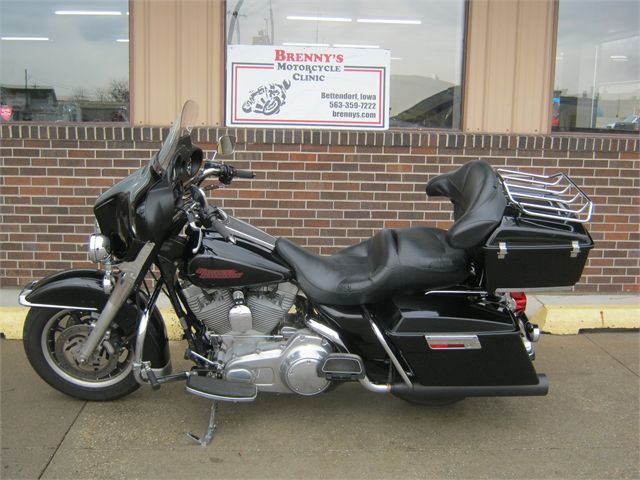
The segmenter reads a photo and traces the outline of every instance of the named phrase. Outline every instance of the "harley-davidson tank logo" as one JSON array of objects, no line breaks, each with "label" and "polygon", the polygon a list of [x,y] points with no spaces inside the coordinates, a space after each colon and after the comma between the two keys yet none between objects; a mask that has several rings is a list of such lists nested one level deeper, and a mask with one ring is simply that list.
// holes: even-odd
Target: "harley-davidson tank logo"
[{"label": "harley-davidson tank logo", "polygon": [[239,279],[244,276],[244,272],[239,271],[234,269],[211,269],[200,267],[196,269],[197,276],[201,279],[211,280],[232,279]]}]

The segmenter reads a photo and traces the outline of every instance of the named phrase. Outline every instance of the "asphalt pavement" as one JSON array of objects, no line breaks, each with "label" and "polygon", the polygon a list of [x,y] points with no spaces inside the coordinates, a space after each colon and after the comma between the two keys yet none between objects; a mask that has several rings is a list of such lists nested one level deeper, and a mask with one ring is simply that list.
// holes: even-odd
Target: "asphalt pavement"
[{"label": "asphalt pavement", "polygon": [[[0,421],[1,463],[0,478],[94,478],[107,479],[154,478],[340,478],[491,478],[625,478],[640,479],[639,333],[633,332],[543,336],[537,348],[536,370],[549,376],[551,389],[547,397],[474,398],[446,407],[418,407],[387,395],[367,392],[357,384],[345,384],[332,392],[309,398],[292,395],[260,394],[254,403],[219,405],[218,428],[213,443],[204,449],[187,438],[185,432],[204,433],[208,418],[210,401],[187,394],[182,383],[167,384],[156,392],[144,387],[124,399],[105,403],[77,401],[54,390],[37,377],[28,364],[20,341],[0,340]],[[182,342],[171,342],[175,368],[185,367]]]}]

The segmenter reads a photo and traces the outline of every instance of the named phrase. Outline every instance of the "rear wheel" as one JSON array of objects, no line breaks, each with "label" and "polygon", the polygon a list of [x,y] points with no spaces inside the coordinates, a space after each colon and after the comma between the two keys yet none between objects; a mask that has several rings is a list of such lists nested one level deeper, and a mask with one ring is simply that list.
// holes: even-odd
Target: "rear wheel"
[{"label": "rear wheel", "polygon": [[112,326],[92,357],[82,365],[77,360],[77,355],[91,332],[91,324],[96,321],[100,313],[80,310],[39,308],[35,307],[30,310],[25,321],[23,340],[26,355],[34,369],[49,385],[66,394],[80,399],[102,401],[111,400],[127,395],[139,387],[132,372],[133,351],[132,338],[126,336],[116,324]]}]

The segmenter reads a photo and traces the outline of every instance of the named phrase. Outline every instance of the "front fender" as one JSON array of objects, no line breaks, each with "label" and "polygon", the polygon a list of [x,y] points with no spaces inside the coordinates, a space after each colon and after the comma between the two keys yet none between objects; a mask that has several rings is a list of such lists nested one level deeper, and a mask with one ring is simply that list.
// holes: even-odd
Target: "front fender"
[{"label": "front fender", "polygon": [[57,272],[39,281],[30,283],[24,288],[19,297],[20,304],[24,306],[33,306],[57,308],[65,308],[89,310],[102,310],[108,298],[101,286],[101,281],[104,276],[104,272],[99,270],[85,269],[75,269]]},{"label": "front fender", "polygon": [[[102,286],[102,282],[105,272],[100,270],[82,269],[76,269],[56,273],[36,282],[29,283],[21,293],[19,300],[21,305],[39,308],[72,309],[94,311],[102,311],[109,297]],[[150,316],[143,352],[143,360],[151,362],[152,368],[164,368],[169,364],[170,358],[168,339],[164,322],[159,310],[155,306]],[[117,314],[115,321],[127,337],[135,335],[141,312],[141,307],[147,304],[147,295],[143,292],[137,290]]]}]

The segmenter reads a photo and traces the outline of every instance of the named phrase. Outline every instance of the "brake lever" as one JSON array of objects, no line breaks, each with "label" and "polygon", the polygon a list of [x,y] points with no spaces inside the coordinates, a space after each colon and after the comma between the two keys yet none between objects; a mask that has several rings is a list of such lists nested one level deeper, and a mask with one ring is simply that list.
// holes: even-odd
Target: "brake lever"
[{"label": "brake lever", "polygon": [[198,232],[198,240],[196,246],[192,249],[192,253],[195,254],[199,251],[202,245],[204,234],[202,228],[197,226],[195,222],[195,216],[189,212],[187,215],[188,220],[188,224],[191,229]]},{"label": "brake lever", "polygon": [[230,242],[234,244],[236,243],[235,237],[229,232],[223,221],[218,218],[218,209],[214,207],[214,208],[208,206],[203,212],[205,217],[203,224],[208,228],[212,227],[214,229],[222,236],[224,240]]}]

